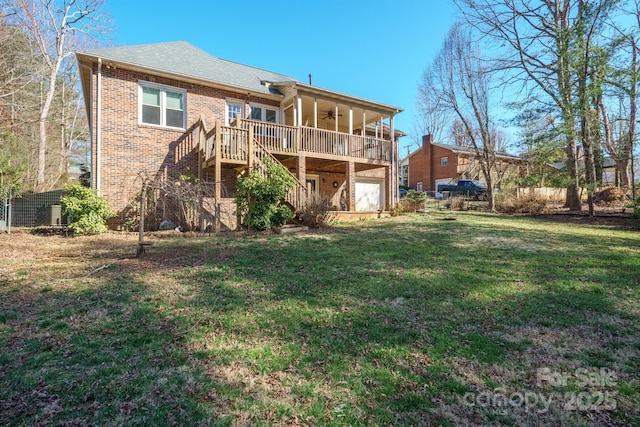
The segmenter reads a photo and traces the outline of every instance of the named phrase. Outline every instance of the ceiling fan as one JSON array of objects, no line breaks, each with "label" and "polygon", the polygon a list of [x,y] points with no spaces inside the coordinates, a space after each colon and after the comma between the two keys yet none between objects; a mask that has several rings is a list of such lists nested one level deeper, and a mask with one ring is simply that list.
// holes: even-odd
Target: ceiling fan
[{"label": "ceiling fan", "polygon": [[[327,114],[323,117],[322,116],[322,120],[327,120],[325,119],[331,120],[335,120],[336,116],[334,111],[333,110],[329,110],[325,113]],[[343,115],[340,113],[338,113],[338,117],[340,117]]]}]

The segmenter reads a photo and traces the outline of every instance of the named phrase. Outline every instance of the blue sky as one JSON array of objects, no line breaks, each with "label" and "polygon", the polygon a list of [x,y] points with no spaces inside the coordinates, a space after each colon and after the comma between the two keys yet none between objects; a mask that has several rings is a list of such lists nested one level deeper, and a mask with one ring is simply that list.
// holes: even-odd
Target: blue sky
[{"label": "blue sky", "polygon": [[425,67],[432,61],[455,18],[456,8],[450,0],[398,0],[394,1],[320,0],[297,2],[245,0],[241,2],[222,1],[107,0],[105,8],[113,20],[112,41],[117,46],[184,40],[218,57],[288,75],[306,83],[309,73],[313,74],[313,85],[399,107],[405,110],[396,117],[396,127],[410,134],[400,140],[401,155],[406,154],[406,147],[419,139],[421,135],[414,135],[415,103],[418,82]]}]

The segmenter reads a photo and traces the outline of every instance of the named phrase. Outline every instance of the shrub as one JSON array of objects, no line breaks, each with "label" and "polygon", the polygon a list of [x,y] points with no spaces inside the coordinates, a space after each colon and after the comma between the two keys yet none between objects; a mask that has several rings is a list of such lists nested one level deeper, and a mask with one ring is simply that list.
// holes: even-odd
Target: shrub
[{"label": "shrub", "polygon": [[400,203],[400,210],[403,212],[415,212],[424,208],[424,206],[426,199],[426,193],[414,190],[409,190],[407,194],[404,198]]},{"label": "shrub", "polygon": [[334,208],[331,199],[322,196],[318,194],[314,193],[307,200],[303,208],[298,213],[304,225],[314,228],[322,227],[323,226],[333,219],[331,212]]},{"label": "shrub", "polygon": [[464,210],[465,201],[465,197],[461,196],[455,196],[457,197],[452,197],[450,200],[452,210]]},{"label": "shrub", "polygon": [[92,234],[101,233],[107,231],[106,220],[117,215],[109,206],[106,199],[98,195],[96,191],[78,184],[69,184],[65,186],[65,194],[61,199],[61,203],[64,215],[68,215],[69,227],[75,234]]},{"label": "shrub", "polygon": [[294,215],[291,209],[281,202],[295,184],[295,180],[285,167],[265,158],[266,167],[263,175],[259,170],[254,169],[246,176],[238,179],[236,201],[237,209],[241,219],[241,225],[249,229],[258,230],[267,230],[273,227],[281,226]]},{"label": "shrub", "polygon": [[496,197],[494,206],[496,211],[504,213],[524,213],[536,215],[549,212],[549,201],[547,198],[531,193],[518,197],[514,194],[501,193]]}]

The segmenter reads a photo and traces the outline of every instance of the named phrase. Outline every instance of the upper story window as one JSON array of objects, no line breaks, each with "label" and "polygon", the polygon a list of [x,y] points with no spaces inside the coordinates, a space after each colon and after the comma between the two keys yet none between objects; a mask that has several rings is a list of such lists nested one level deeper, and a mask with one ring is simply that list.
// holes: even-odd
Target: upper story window
[{"label": "upper story window", "polygon": [[447,167],[448,165],[448,157],[442,157],[441,160],[441,167]]},{"label": "upper story window", "polygon": [[233,122],[238,117],[256,121],[260,121],[272,123],[278,123],[278,109],[273,107],[259,104],[249,104],[236,100],[228,100],[226,106],[226,113],[227,125]]},{"label": "upper story window", "polygon": [[250,108],[250,112],[249,117],[252,120],[262,121],[272,123],[277,123],[277,118],[278,114],[277,109],[268,106],[252,104],[249,108]]},{"label": "upper story window", "polygon": [[239,104],[232,103],[228,103],[227,106],[227,125],[229,124],[238,117],[242,117],[242,106]]},{"label": "upper story window", "polygon": [[185,125],[185,104],[186,92],[181,89],[152,84],[145,82],[140,82],[140,123],[145,124],[184,129]]}]

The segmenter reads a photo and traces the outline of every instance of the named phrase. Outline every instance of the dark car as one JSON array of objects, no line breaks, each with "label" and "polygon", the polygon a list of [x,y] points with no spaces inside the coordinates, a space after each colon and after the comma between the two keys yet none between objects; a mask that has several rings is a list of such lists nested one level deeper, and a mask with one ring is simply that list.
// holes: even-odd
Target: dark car
[{"label": "dark car", "polygon": [[406,196],[408,192],[407,190],[403,188],[399,188],[399,197],[402,198]]}]

